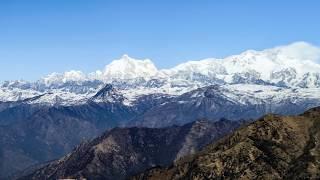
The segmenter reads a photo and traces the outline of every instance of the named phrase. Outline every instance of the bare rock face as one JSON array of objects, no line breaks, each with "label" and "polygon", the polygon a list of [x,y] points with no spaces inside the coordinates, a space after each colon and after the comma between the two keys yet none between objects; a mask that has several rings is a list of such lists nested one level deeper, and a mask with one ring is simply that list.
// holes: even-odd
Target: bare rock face
[{"label": "bare rock face", "polygon": [[72,178],[103,179],[124,179],[153,167],[162,166],[166,166],[186,155],[192,154],[198,151],[203,147],[225,135],[231,132],[240,125],[240,123],[226,120],[222,120],[217,122],[198,121],[182,126],[174,126],[166,128],[139,128],[135,127],[131,128],[116,128],[106,133],[90,142],[79,145],[72,153],[37,170],[21,178],[22,179],[49,179]]},{"label": "bare rock face", "polygon": [[179,161],[169,168],[154,168],[132,178],[138,180],[150,179],[154,180],[159,179],[163,180],[168,179],[265,179],[316,179],[320,178],[320,108],[314,108],[298,116],[286,116],[268,115],[257,121],[247,126],[236,131],[231,135],[215,143],[209,145],[202,151]]}]

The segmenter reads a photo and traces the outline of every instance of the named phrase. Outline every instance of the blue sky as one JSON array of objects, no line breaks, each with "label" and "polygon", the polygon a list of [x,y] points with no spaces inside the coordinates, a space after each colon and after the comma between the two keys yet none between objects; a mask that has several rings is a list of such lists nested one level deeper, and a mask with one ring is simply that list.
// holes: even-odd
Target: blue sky
[{"label": "blue sky", "polygon": [[319,21],[320,13],[320,1],[268,0],[168,0],[149,1],[133,0],[21,0],[0,0],[0,80],[10,80],[17,79],[34,80],[52,72],[62,72],[73,69],[89,72],[101,69],[112,60],[126,54],[136,58],[151,58],[159,68],[165,68],[173,66],[187,60],[195,60],[210,57],[223,57],[241,52],[248,49],[262,49],[290,43],[296,41],[305,41],[316,45],[320,45],[320,25]]}]

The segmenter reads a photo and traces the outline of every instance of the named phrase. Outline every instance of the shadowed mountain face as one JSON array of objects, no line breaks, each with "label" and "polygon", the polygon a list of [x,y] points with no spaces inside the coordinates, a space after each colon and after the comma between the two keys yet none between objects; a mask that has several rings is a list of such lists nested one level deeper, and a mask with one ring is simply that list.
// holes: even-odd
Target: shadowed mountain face
[{"label": "shadowed mountain face", "polygon": [[[0,126],[0,174],[3,176],[24,169],[28,166],[44,162],[61,157],[72,150],[77,145],[81,142],[92,138],[106,130],[117,125],[116,119],[124,119],[130,117],[134,112],[122,106],[102,104],[90,104],[76,107],[58,107],[42,108],[32,115],[16,123],[5,126]],[[118,108],[118,112],[112,113],[111,108],[115,109]]]},{"label": "shadowed mountain face", "polygon": [[[319,99],[310,99],[307,101],[303,100],[301,101],[300,96],[296,96],[285,98],[280,98],[268,97],[271,99],[265,99],[259,98],[259,92],[255,92],[252,94],[238,94],[233,90],[217,85],[213,85],[211,86],[203,87],[183,94],[166,102],[153,107],[144,113],[139,115],[129,122],[129,126],[160,127],[164,127],[172,125],[182,125],[193,121],[197,119],[207,118],[211,120],[216,120],[224,118],[231,120],[252,119],[257,119],[268,113],[286,115],[297,115],[313,107],[320,106]],[[284,92],[283,97],[287,96]]]},{"label": "shadowed mountain face", "polygon": [[183,159],[179,161],[169,168],[155,168],[132,178],[137,180],[152,179],[152,180],[161,179],[231,179],[305,179],[315,179],[320,178],[320,108],[314,108],[298,116],[286,116],[268,115],[261,119],[247,126],[236,131],[231,135],[217,142],[207,146],[203,151]]},{"label": "shadowed mountain face", "polygon": [[5,177],[13,173],[18,172],[30,166],[40,163],[59,158],[72,150],[77,145],[81,142],[93,138],[107,130],[117,126],[133,117],[141,111],[144,111],[143,107],[135,108],[123,105],[119,99],[121,96],[116,93],[114,89],[107,86],[98,92],[97,95],[84,104],[72,106],[45,106],[29,104],[23,102],[1,103],[0,106],[4,108],[0,113],[0,178]]},{"label": "shadowed mountain face", "polygon": [[73,152],[59,160],[55,161],[32,173],[20,179],[49,179],[72,178],[105,179],[124,179],[130,176],[159,165],[164,166],[168,165],[174,161],[186,155],[193,154],[209,143],[229,133],[239,126],[239,122],[222,120],[217,122],[198,121],[182,126],[176,126],[165,128],[156,129],[148,128],[116,128],[110,131],[88,143],[82,144],[76,148]]},{"label": "shadowed mountain face", "polygon": [[96,95],[89,99],[86,103],[72,106],[48,106],[40,104],[31,104],[27,103],[30,99],[17,102],[0,102],[0,179],[21,171],[29,167],[59,158],[72,151],[74,147],[83,141],[92,139],[96,137],[107,130],[124,124],[135,116],[144,112],[148,109],[164,101],[168,100],[167,96],[160,94],[155,94],[138,97],[133,106],[127,106],[122,103],[124,99],[122,95],[109,84],[96,93]]},{"label": "shadowed mountain face", "polygon": [[[127,94],[110,84],[106,85],[86,99],[77,99],[81,102],[73,101],[72,105],[67,106],[57,98],[52,98],[53,94],[48,93],[18,101],[0,102],[0,178],[23,170],[28,167],[56,159],[67,154],[77,145],[84,140],[89,140],[112,128],[120,126],[131,126],[157,128],[175,125],[183,125],[199,119],[207,119],[215,121],[223,118],[231,120],[250,119],[256,119],[267,113],[283,114],[287,115],[298,114],[310,108],[319,105],[319,98],[308,96],[318,91],[308,91],[304,96],[297,94],[300,90],[280,88],[265,87],[258,91],[256,86],[250,88],[241,86],[234,87],[214,85],[196,89],[178,96],[159,93],[128,98]],[[41,102],[50,99],[50,105]],[[272,96],[278,93],[282,96]],[[242,92],[242,88],[247,89]]]}]

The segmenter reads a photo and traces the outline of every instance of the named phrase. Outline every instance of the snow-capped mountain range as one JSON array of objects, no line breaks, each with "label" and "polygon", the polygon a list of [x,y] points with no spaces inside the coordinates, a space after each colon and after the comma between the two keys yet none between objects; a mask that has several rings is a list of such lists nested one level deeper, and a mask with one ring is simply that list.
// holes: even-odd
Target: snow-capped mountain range
[{"label": "snow-capped mountain range", "polygon": [[236,94],[244,95],[254,92],[255,98],[267,99],[271,97],[282,97],[288,93],[298,97],[305,97],[320,98],[320,48],[304,42],[297,42],[289,45],[277,47],[260,51],[249,50],[237,55],[230,56],[223,59],[218,59],[212,58],[196,61],[189,61],[169,69],[157,69],[150,59],[140,60],[132,58],[127,55],[123,55],[120,59],[113,61],[102,70],[87,74],[80,71],[70,71],[63,73],[53,73],[35,82],[17,81],[11,81],[3,82],[0,87],[0,101],[4,102],[11,101],[16,101],[34,97],[38,97],[28,103],[34,103],[70,105],[84,103],[94,96],[106,84],[111,84],[124,95],[125,103],[129,105],[139,96],[149,94],[166,94],[174,96],[182,94],[201,87],[217,84],[231,90]]},{"label": "snow-capped mountain range", "polygon": [[3,82],[0,86],[0,138],[0,153],[0,175],[8,175],[37,164],[50,161],[68,153],[79,143],[92,138],[105,131],[115,127],[124,126],[151,127],[167,127],[173,125],[182,125],[200,119],[207,119],[213,121],[224,119],[236,121],[240,120],[253,120],[269,113],[288,115],[299,114],[312,107],[320,106],[320,67],[319,63],[320,49],[304,42],[299,42],[293,44],[260,51],[249,51],[222,59],[208,59],[197,61],[190,61],[169,69],[157,69],[151,60],[138,60],[125,55],[119,59],[112,62],[102,70],[87,74],[77,71],[71,71],[63,73],[53,73],[35,82],[19,81],[11,81]]}]

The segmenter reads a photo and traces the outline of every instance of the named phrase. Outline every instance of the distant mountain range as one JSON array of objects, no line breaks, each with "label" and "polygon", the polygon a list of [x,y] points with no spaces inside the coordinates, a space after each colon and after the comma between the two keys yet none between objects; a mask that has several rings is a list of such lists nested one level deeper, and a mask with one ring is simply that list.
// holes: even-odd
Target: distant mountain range
[{"label": "distant mountain range", "polygon": [[[93,73],[85,74],[80,71],[71,71],[63,73],[53,73],[35,82],[17,81],[10,81],[2,83],[0,87],[0,102],[16,101],[34,97],[39,97],[28,103],[39,103],[51,105],[71,105],[84,103],[106,84],[112,84],[115,88],[119,89],[125,98],[125,103],[129,104],[141,95],[160,93],[172,95],[180,95],[188,91],[214,84],[225,85],[250,84],[265,86],[272,86],[286,88],[320,88],[320,48],[316,47],[304,42],[298,42],[286,46],[282,46],[261,51],[250,50],[240,54],[221,59],[217,59],[211,58],[198,61],[189,61],[170,69],[166,69],[158,70],[150,59],[142,60],[133,59],[127,55],[122,56],[119,60],[115,60],[105,67],[104,71],[97,71]],[[311,90],[303,93],[303,95],[309,94]]]},{"label": "distant mountain range", "polygon": [[150,60],[137,60],[125,55],[120,59],[114,61],[103,70],[88,74],[77,71],[66,72],[61,74],[54,73],[35,82],[17,81],[3,82],[0,86],[0,178],[23,170],[28,167],[58,158],[68,153],[81,142],[89,140],[114,127],[135,127],[163,128],[175,125],[181,126],[200,119],[207,119],[214,122],[223,119],[235,121],[244,120],[254,120],[266,114],[271,113],[286,115],[297,115],[312,107],[320,106],[320,67],[319,63],[320,55],[320,49],[304,42],[300,42],[261,51],[249,50],[239,55],[231,56],[224,59],[207,59],[199,61],[189,61],[170,69],[158,70]]},{"label": "distant mountain range", "polygon": [[[259,93],[263,97],[264,91],[247,93],[245,97],[230,88],[223,87],[217,85],[200,88],[179,96],[171,96],[163,94],[154,94],[141,96],[130,105],[123,104],[124,96],[110,85],[106,85],[85,103],[71,106],[64,106],[60,105],[50,106],[38,104],[30,104],[25,101],[5,102],[0,104],[2,111],[0,111],[0,173],[5,175],[19,171],[29,166],[51,160],[59,157],[71,151],[73,147],[83,141],[88,140],[111,128],[119,126],[158,127],[167,127],[173,125],[182,125],[200,119],[205,118],[214,121],[224,118],[232,120],[245,120],[254,119],[270,112],[284,114],[298,114],[311,107],[320,105],[320,99],[301,96],[296,96],[294,91],[290,89],[279,89],[283,95],[280,100],[277,97],[268,101],[259,99]],[[270,89],[276,93],[280,93],[278,89]]]}]

